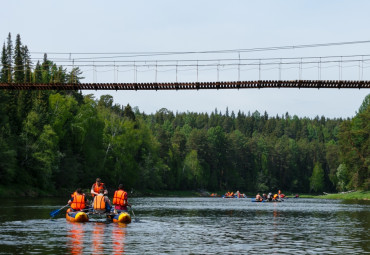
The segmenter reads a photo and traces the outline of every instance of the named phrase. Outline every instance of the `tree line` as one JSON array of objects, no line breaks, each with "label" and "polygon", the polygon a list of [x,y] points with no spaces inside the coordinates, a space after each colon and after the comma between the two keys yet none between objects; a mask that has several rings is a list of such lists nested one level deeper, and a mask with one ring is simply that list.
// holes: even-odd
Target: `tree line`
[{"label": "tree line", "polygon": [[[113,97],[107,94],[96,100],[93,95],[83,95],[77,91],[32,91],[0,90],[0,185],[5,187],[14,185],[25,188],[31,187],[47,191],[55,191],[80,187],[89,187],[96,177],[101,177],[108,186],[114,187],[123,182],[126,189],[148,190],[192,190],[203,189],[211,191],[234,190],[238,189],[245,192],[266,192],[279,189],[292,192],[310,192],[358,190],[369,190],[370,152],[370,94],[365,98],[355,117],[348,119],[330,119],[323,116],[311,119],[288,115],[270,116],[265,112],[229,112],[227,108],[224,113],[216,109],[211,113],[179,112],[174,113],[166,109],[160,109],[154,114],[146,114],[138,109],[113,103]],[[0,79],[2,83],[54,83],[80,82],[83,78],[78,66],[69,71],[47,59],[45,54],[42,63],[38,62],[33,66],[28,49],[17,34],[14,48],[10,33],[2,49]]]}]

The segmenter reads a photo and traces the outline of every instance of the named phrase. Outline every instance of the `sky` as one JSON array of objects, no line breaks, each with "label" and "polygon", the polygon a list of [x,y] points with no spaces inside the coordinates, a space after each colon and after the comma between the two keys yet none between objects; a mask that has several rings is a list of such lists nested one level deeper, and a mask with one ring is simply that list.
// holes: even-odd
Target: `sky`
[{"label": "sky", "polygon": [[[2,2],[0,13],[0,42],[4,43],[10,31],[14,42],[17,34],[21,36],[22,43],[28,46],[35,64],[46,52],[50,60],[65,67],[80,66],[85,78],[82,82],[159,82],[265,80],[329,79],[334,80],[370,80],[370,43],[340,44],[344,42],[359,42],[370,41],[369,25],[370,21],[370,1],[331,0],[270,0],[252,1],[191,0],[183,1],[163,0],[109,1],[87,0],[65,0],[61,1],[43,0],[15,0]],[[111,94],[116,104],[136,106],[141,112],[149,114],[164,108],[174,112],[211,112],[216,109],[224,114],[228,107],[229,112],[267,112],[269,116],[290,114],[300,117],[310,117],[347,118],[355,115],[365,97],[370,91],[365,89],[285,89],[204,90],[196,91],[82,91],[83,94],[94,94],[97,99],[102,95]],[[301,45],[311,46],[319,44],[328,46],[314,47],[292,47]],[[171,52],[171,54],[153,54],[156,52]]]}]

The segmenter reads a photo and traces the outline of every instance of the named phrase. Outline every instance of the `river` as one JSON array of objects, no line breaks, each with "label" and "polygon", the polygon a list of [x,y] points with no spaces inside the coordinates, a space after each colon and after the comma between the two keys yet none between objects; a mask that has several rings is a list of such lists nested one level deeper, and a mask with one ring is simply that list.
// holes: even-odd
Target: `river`
[{"label": "river", "polygon": [[2,199],[0,210],[0,254],[370,254],[370,201],[350,201],[291,198],[279,203],[255,203],[248,199],[198,198],[129,198],[135,216],[130,224],[125,225],[97,220],[85,223],[71,223],[66,221],[64,211],[52,220],[48,213],[65,205],[68,199],[52,198],[21,198],[19,199]]}]

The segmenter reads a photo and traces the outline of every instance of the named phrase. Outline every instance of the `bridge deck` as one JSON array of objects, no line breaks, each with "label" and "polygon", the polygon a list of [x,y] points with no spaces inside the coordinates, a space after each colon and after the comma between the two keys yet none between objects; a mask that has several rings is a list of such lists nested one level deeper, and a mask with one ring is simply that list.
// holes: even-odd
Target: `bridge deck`
[{"label": "bridge deck", "polygon": [[355,88],[359,89],[364,88],[370,88],[370,81],[360,81],[350,80],[346,81],[332,80],[260,80],[256,81],[234,81],[212,82],[183,82],[175,83],[177,82],[167,83],[91,83],[69,84],[60,84],[56,83],[42,84],[24,83],[20,84],[12,83],[0,83],[0,89],[17,90],[189,90],[212,89],[232,89],[261,88],[334,88],[338,89],[343,88]]}]

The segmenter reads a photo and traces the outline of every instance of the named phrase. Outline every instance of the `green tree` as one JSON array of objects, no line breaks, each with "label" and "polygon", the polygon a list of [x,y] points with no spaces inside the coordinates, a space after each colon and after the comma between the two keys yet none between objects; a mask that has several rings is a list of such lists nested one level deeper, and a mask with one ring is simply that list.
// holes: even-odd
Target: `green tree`
[{"label": "green tree", "polygon": [[129,120],[134,121],[135,121],[135,115],[130,105],[128,103],[123,112],[123,116]]},{"label": "green tree", "polygon": [[[350,180],[349,188],[370,190],[370,117],[370,107],[367,103],[369,95],[367,96],[362,104],[360,112],[351,120],[344,121],[341,125],[339,135],[339,142],[341,154],[341,163],[345,163],[349,172]],[[367,104],[367,108],[365,108]]]},{"label": "green tree", "polygon": [[53,130],[50,125],[45,125],[43,131],[38,139],[37,144],[38,149],[32,155],[32,156],[38,164],[37,179],[36,177],[37,182],[37,186],[44,189],[50,188],[55,185],[51,183],[53,173],[59,165],[60,154],[58,150],[58,138],[56,134]]},{"label": "green tree", "polygon": [[338,181],[337,183],[337,187],[339,191],[345,191],[347,190],[347,186],[349,183],[349,179],[347,167],[346,168],[345,164],[340,164],[337,170],[336,175]]},{"label": "green tree", "polygon": [[10,130],[8,125],[0,125],[1,126],[0,131],[0,183],[6,185],[14,182],[14,179],[16,175],[16,163],[17,161],[16,156],[16,151],[14,147],[10,144],[8,139],[10,134]]},{"label": "green tree", "polygon": [[316,162],[313,170],[312,175],[310,179],[310,186],[311,190],[316,191],[314,192],[319,192],[323,191],[324,187],[324,171],[323,171],[321,163],[317,162]]},{"label": "green tree", "polygon": [[7,51],[4,43],[3,45],[1,59],[1,66],[2,66],[0,74],[0,79],[2,83],[4,83],[8,82],[9,72],[10,74],[10,69],[8,61]]},{"label": "green tree", "polygon": [[201,182],[203,181],[202,174],[202,168],[198,160],[197,153],[194,149],[187,154],[187,155],[184,162],[184,166],[183,170],[184,174],[184,180],[186,181],[188,189],[193,189],[203,187],[204,184]]},{"label": "green tree", "polygon": [[20,36],[19,33],[16,38],[16,41],[14,51],[14,82],[17,83],[23,83],[25,79],[25,65],[24,58],[23,49]]},{"label": "green tree", "polygon": [[11,37],[11,35],[10,33],[8,34],[6,52],[5,56],[6,58],[5,65],[3,65],[3,68],[7,69],[6,72],[7,77],[6,78],[8,83],[14,82],[13,81],[13,45]]}]

